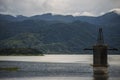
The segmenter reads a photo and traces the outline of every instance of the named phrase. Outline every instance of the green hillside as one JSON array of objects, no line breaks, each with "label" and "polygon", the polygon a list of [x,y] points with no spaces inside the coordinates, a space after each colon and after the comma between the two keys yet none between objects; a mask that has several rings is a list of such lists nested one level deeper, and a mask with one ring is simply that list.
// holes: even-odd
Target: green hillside
[{"label": "green hillside", "polygon": [[[94,21],[95,20],[105,19],[106,24],[98,23],[100,24],[92,24],[92,22],[86,21],[75,20],[77,19],[76,17],[69,17],[70,20],[72,18],[72,21],[64,21],[63,19],[66,18],[65,20],[67,20],[68,18],[68,16],[62,16],[64,18],[60,20],[60,21],[58,20],[61,16],[57,16],[57,19],[55,15],[54,17],[49,15],[51,19],[52,18],[55,18],[53,19],[45,20],[46,18],[40,16],[26,17],[24,19],[19,20],[15,18],[11,19],[13,17],[9,16],[9,18],[0,17],[0,49],[30,49],[35,49],[45,54],[46,53],[54,53],[58,54],[63,53],[69,53],[67,54],[74,53],[81,54],[88,53],[92,53],[83,51],[84,48],[89,48],[93,46],[96,42],[98,33],[99,26],[103,28],[104,36],[105,43],[109,45],[110,48],[116,48],[120,49],[120,28],[119,17],[116,18],[116,16],[120,16],[115,14],[111,18],[107,18],[113,15],[113,14],[108,15],[108,14],[106,15],[97,17],[94,19],[92,18],[93,23]],[[77,17],[79,18],[78,19],[82,19],[84,17]],[[119,50],[118,52],[113,52],[119,54]],[[91,19],[91,18],[90,18],[88,17],[90,21]],[[111,20],[114,19],[115,19],[115,23],[114,20]],[[44,19],[42,20],[41,20],[39,19]],[[113,22],[108,22],[111,21]]]}]

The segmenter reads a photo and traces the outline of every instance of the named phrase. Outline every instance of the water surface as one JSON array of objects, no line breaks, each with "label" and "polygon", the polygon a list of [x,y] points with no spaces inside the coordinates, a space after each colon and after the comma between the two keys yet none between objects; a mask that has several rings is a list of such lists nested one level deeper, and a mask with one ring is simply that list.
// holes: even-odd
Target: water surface
[{"label": "water surface", "polygon": [[93,75],[93,69],[91,65],[92,64],[93,56],[91,55],[46,55],[44,56],[0,56],[0,67],[17,67],[21,68],[17,71],[12,72],[6,71],[0,71],[0,80],[120,80],[120,55],[110,55],[108,56],[109,68],[108,67],[109,73],[107,77],[102,77],[98,78]]}]

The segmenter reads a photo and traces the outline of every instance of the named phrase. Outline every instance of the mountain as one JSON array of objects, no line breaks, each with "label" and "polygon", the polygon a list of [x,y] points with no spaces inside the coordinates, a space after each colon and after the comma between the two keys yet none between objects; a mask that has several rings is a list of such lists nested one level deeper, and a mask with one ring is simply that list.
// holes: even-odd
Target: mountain
[{"label": "mountain", "polygon": [[120,21],[120,14],[118,14],[113,11],[111,12],[110,12],[106,14],[99,17],[98,16],[99,24],[118,24]]},{"label": "mountain", "polygon": [[79,16],[65,15],[67,16],[61,15],[54,15],[50,13],[39,15],[35,15],[30,17],[26,17],[21,15],[16,16],[16,17],[9,15],[4,15],[0,14],[0,20],[14,21],[18,21],[31,20],[40,20],[49,21],[53,21],[57,22],[55,21],[66,22],[72,22],[78,20],[85,22],[86,22],[97,25],[110,24],[111,23],[112,25],[113,22],[118,23],[120,22],[120,11],[118,10],[113,10],[103,15],[97,17],[85,16]]},{"label": "mountain", "polygon": [[112,12],[109,12],[103,15],[97,17],[83,16],[77,16],[76,19],[81,21],[88,22],[92,24],[98,25],[111,24],[119,24],[120,22],[120,14],[117,13],[119,12],[114,11],[110,11]]},{"label": "mountain", "polygon": [[0,21],[4,20],[2,21],[6,20],[7,21],[12,21],[16,20],[16,18],[10,15],[6,15],[0,14]]},{"label": "mountain", "polygon": [[47,14],[40,15],[36,15],[29,18],[29,19],[34,20],[42,20],[53,21],[57,21],[66,22],[70,22],[75,21],[75,18],[71,15],[65,15],[67,16],[59,15],[52,15],[51,13],[47,13]]},{"label": "mountain", "polygon": [[[117,13],[113,11],[97,17],[80,16],[76,16],[76,17],[70,15],[66,16],[60,15],[53,15],[49,13],[50,14],[36,15],[31,17],[27,17],[23,16],[20,15],[16,17],[8,15],[0,15],[0,48],[32,48],[36,49],[45,53],[86,53],[82,50],[85,48],[88,48],[93,46],[96,43],[97,35],[99,27],[102,27],[103,29],[105,42],[110,45],[108,46],[111,48],[115,48],[113,47],[120,49],[120,22],[120,15]],[[114,53],[118,53],[120,52],[116,52]]]},{"label": "mountain", "polygon": [[16,17],[9,15],[0,14],[0,21],[22,21],[26,19],[27,17],[20,15],[16,16]]},{"label": "mountain", "polygon": [[[91,38],[95,38],[94,33],[96,29],[96,26],[93,25],[85,22],[77,21],[69,23],[65,23],[59,22],[55,23],[51,23],[47,21],[38,21],[40,22],[32,21],[23,21],[21,22],[13,22],[11,23],[12,24],[6,25],[2,28],[1,37],[0,47],[3,48],[3,47],[12,48],[10,47],[17,48],[24,48],[22,47],[29,48],[36,48],[40,50],[42,50],[46,52],[50,51],[51,52],[76,52],[81,51],[82,48],[90,44],[92,45],[94,43],[94,39]],[[88,40],[89,38],[90,42],[89,42],[83,43]],[[93,32],[89,33],[89,30]],[[81,49],[79,49],[80,47]],[[85,35],[87,36],[84,36]],[[80,44],[82,45],[79,45]]]}]

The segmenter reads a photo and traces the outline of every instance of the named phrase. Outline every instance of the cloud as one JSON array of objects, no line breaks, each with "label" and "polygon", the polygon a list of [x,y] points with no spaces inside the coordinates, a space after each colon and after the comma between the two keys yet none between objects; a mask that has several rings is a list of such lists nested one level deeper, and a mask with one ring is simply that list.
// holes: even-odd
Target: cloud
[{"label": "cloud", "polygon": [[84,12],[80,15],[83,16],[95,16],[95,15],[89,12]]},{"label": "cloud", "polygon": [[120,14],[120,8],[115,8],[109,11],[107,12],[114,12],[118,14]]},{"label": "cloud", "polygon": [[65,14],[63,15],[67,14],[80,15],[101,15],[99,14],[104,13],[112,9],[116,8],[120,8],[120,0],[0,0],[0,13],[16,15],[22,15],[29,16],[37,14],[49,13],[60,14]]},{"label": "cloud", "polygon": [[74,16],[96,16],[96,15],[89,12],[83,12],[81,13],[77,12],[72,15]]},{"label": "cloud", "polygon": [[48,2],[48,0],[21,0],[23,1],[19,0],[0,0],[0,12],[11,14],[18,15],[22,14],[23,15],[29,15],[27,16],[41,13],[49,12],[50,9],[51,11],[51,6]]}]

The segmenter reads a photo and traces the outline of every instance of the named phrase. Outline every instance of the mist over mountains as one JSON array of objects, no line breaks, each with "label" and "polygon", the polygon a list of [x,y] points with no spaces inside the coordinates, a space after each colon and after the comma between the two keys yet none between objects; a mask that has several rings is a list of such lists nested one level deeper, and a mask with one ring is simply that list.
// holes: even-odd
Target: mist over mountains
[{"label": "mist over mountains", "polygon": [[[65,15],[67,16],[59,15],[53,15],[50,13],[41,15],[37,15],[29,17],[24,16],[20,15],[15,17],[10,15],[6,15],[0,14],[0,48],[34,48],[44,52],[45,53],[85,53],[87,52],[83,51],[84,48],[91,47],[96,43],[99,26],[103,28],[104,36],[105,43],[109,45],[110,48],[115,48],[113,47],[120,49],[120,14],[119,14],[114,11],[113,11],[97,17],[83,16],[79,16]],[[115,53],[120,53],[119,51]]]}]

